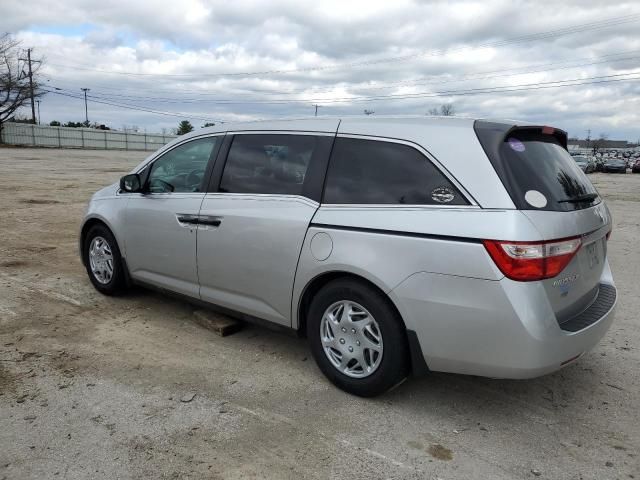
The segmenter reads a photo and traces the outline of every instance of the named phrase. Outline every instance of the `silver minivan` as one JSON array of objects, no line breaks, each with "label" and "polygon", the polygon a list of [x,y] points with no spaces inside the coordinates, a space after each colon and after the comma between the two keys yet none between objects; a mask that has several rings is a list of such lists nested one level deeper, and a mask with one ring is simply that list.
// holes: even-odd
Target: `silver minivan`
[{"label": "silver minivan", "polygon": [[578,359],[596,345],[611,326],[617,293],[607,259],[607,243],[612,223],[609,211],[594,187],[567,152],[567,134],[560,129],[516,122],[430,117],[324,118],[222,125],[183,135],[156,152],[116,183],[93,195],[81,228],[80,251],[91,282],[101,293],[117,294],[133,283],[155,287],[249,321],[266,321],[306,336],[319,369],[337,386],[356,395],[372,396],[390,389],[411,374],[436,371],[505,378],[529,378],[552,372]]}]

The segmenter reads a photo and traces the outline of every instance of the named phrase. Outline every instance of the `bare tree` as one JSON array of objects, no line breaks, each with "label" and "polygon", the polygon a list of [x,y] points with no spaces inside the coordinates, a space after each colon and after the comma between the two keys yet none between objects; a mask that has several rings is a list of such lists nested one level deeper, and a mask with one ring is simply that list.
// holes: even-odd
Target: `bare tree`
[{"label": "bare tree", "polygon": [[453,104],[449,103],[450,104],[445,104],[441,105],[440,110],[440,114],[443,116],[453,116],[455,113],[455,109]]},{"label": "bare tree", "polygon": [[1,34],[0,39],[0,143],[3,123],[9,119],[20,108],[31,101],[33,88],[33,99],[44,95],[37,80],[37,73],[42,64],[40,60],[31,60],[31,80],[28,74],[29,66],[20,47],[20,43],[8,34]]},{"label": "bare tree", "polygon": [[437,116],[453,116],[455,113],[455,109],[453,104],[449,103],[450,104],[444,104],[439,107],[441,108],[435,107],[428,110],[428,115]]},{"label": "bare tree", "polygon": [[605,133],[600,133],[597,139],[593,140],[592,143],[593,154],[597,153],[599,149],[604,148],[609,137],[609,135]]}]

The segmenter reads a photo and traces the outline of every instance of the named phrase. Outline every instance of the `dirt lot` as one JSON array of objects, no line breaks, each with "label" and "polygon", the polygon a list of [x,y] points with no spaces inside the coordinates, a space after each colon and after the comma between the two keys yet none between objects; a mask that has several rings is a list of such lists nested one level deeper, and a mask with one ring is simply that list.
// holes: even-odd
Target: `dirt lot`
[{"label": "dirt lot", "polygon": [[524,478],[573,479],[640,479],[640,254],[640,175],[590,175],[612,210],[616,226],[610,242],[610,258],[621,296],[615,324],[598,347],[575,364],[555,374],[529,381],[505,381],[441,374],[410,380],[394,391],[370,401],[346,395],[326,382],[313,362],[303,340],[251,326],[223,339],[193,323],[194,306],[139,289],[122,298],[106,298],[94,292],[78,259],[76,239],[85,204],[93,191],[114,181],[144,157],[144,153],[1,148],[0,153],[0,387],[0,479],[54,478],[338,478],[501,479]]}]

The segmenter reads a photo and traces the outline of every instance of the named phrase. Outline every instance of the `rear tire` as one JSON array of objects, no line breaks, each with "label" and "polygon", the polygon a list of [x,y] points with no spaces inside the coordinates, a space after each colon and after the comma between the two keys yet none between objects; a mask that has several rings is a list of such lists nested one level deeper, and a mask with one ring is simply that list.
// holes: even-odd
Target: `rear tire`
[{"label": "rear tire", "polygon": [[84,240],[83,249],[83,259],[90,280],[94,287],[100,292],[106,295],[118,295],[124,292],[126,288],[126,278],[121,255],[115,238],[109,229],[104,225],[99,224],[90,228]]},{"label": "rear tire", "polygon": [[374,288],[364,282],[351,279],[339,279],[329,283],[316,294],[309,307],[307,318],[307,336],[314,359],[324,374],[332,383],[348,393],[364,397],[371,397],[381,394],[402,382],[407,376],[410,369],[409,351],[405,328],[398,314],[386,297]]}]

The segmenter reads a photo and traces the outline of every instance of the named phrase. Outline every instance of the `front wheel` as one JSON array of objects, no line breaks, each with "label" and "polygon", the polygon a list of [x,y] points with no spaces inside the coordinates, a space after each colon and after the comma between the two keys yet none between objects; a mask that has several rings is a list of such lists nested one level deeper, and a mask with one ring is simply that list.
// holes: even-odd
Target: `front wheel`
[{"label": "front wheel", "polygon": [[409,360],[405,329],[399,316],[387,298],[371,286],[356,280],[344,279],[331,282],[321,289],[312,300],[308,313],[307,335],[313,355],[319,367],[328,379],[341,389],[358,396],[369,397],[383,393],[403,381],[407,376],[409,369]]},{"label": "front wheel", "polygon": [[126,288],[126,283],[125,274],[119,249],[115,238],[109,229],[103,225],[95,225],[90,229],[85,238],[83,248],[84,263],[91,282],[96,289],[102,293],[108,295],[115,295],[120,293]]}]

